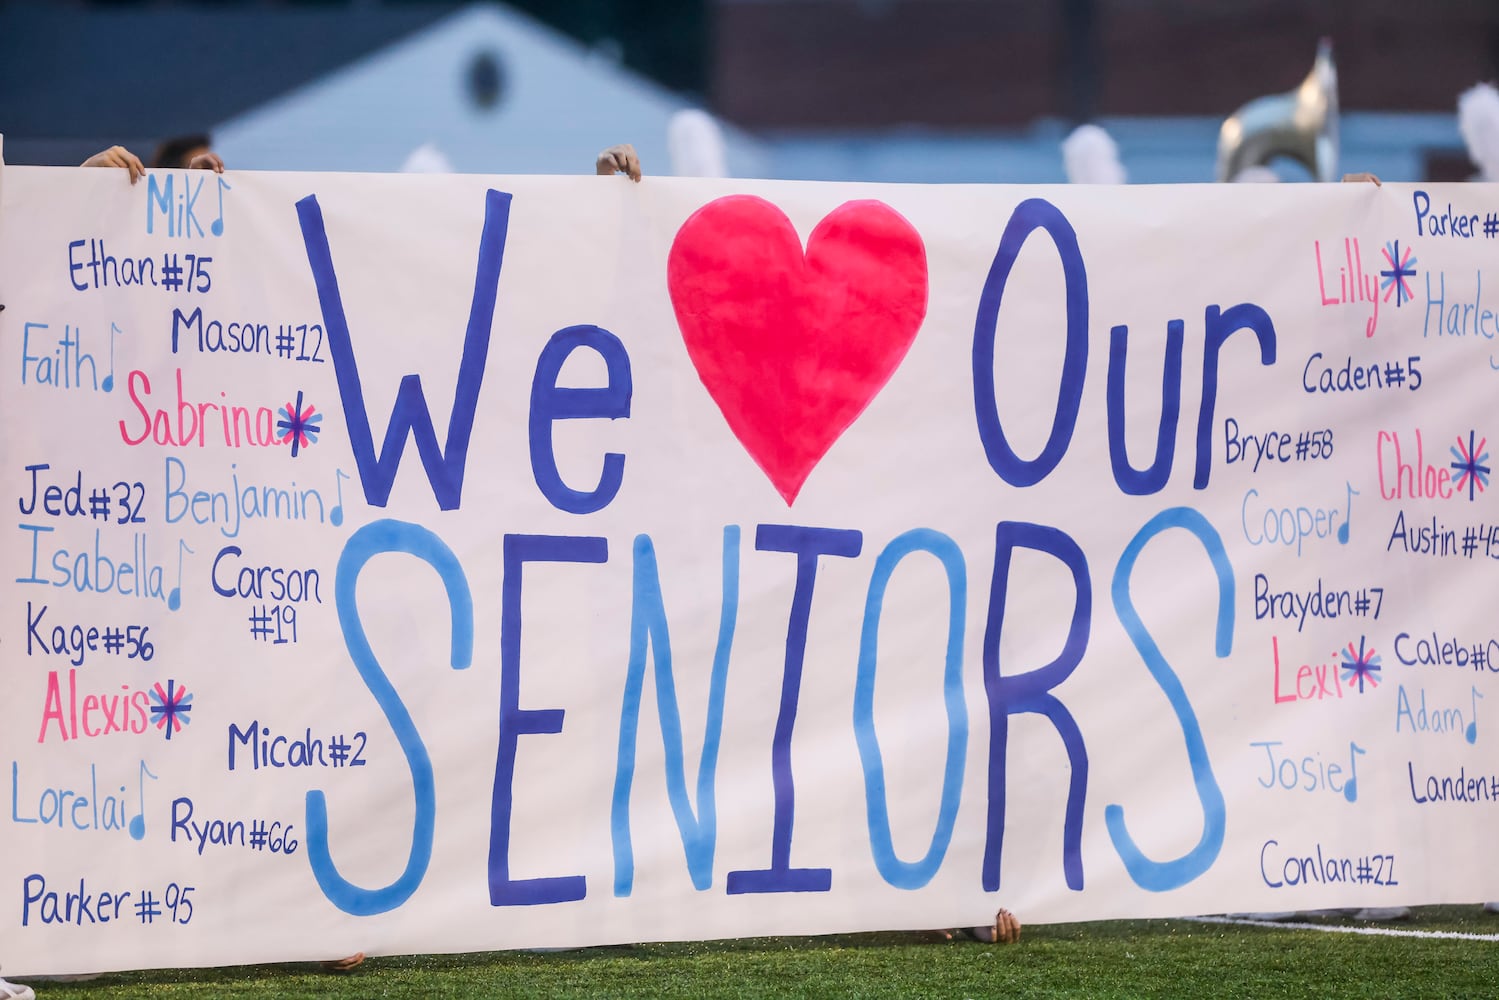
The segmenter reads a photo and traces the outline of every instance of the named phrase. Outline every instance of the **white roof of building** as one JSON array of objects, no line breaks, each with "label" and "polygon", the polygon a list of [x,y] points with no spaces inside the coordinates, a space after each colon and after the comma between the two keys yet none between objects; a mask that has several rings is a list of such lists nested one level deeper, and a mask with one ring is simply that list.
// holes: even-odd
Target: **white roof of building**
[{"label": "white roof of building", "polygon": [[[623,68],[615,57],[589,49],[513,10],[494,4],[478,2],[427,28],[290,93],[214,127],[214,146],[235,169],[397,171],[419,147],[438,152],[458,173],[555,174],[591,172],[598,150],[625,141],[635,145],[647,173],[669,174],[667,128],[671,115],[692,102]],[[766,167],[758,141],[729,128],[724,135],[729,169],[735,176],[765,176]],[[497,84],[491,105],[476,99],[475,74]]]}]

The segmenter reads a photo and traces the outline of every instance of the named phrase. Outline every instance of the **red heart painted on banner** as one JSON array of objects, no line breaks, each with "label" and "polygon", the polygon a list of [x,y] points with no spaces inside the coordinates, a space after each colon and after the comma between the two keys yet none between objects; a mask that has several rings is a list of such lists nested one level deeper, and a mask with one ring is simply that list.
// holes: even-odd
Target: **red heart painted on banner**
[{"label": "red heart painted on banner", "polygon": [[849,201],[828,214],[813,230],[804,253],[796,230],[781,209],[759,197],[733,194],[697,209],[676,234],[667,265],[669,292],[686,347],[699,376],[736,436],[790,506],[814,467],[893,375],[917,333],[927,308],[928,280],[924,243],[912,225],[887,205],[874,200]]}]

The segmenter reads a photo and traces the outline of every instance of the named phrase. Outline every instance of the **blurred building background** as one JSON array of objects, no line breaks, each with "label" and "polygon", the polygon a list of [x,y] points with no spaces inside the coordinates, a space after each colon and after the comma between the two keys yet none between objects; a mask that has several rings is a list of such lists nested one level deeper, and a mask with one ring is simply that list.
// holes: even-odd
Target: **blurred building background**
[{"label": "blurred building background", "polygon": [[[586,173],[598,148],[633,141],[649,172],[669,173],[667,124],[682,108],[703,107],[723,125],[729,172],[737,176],[879,181],[1047,183],[1065,180],[1058,143],[1079,122],[1096,121],[1115,138],[1131,182],[1212,181],[1220,123],[1247,100],[1294,89],[1310,70],[1320,38],[1331,38],[1337,68],[1342,169],[1371,171],[1389,180],[1461,180],[1473,173],[1455,118],[1456,96],[1474,84],[1499,78],[1499,0],[1198,0],[520,0],[464,4],[366,0],[198,2],[0,0],[0,124],[7,162],[66,164],[118,141],[144,156],[165,136],[207,131],[232,168],[385,171],[410,166],[501,173]],[[1280,159],[1271,165],[1287,181],[1309,176],[1298,164]]]}]

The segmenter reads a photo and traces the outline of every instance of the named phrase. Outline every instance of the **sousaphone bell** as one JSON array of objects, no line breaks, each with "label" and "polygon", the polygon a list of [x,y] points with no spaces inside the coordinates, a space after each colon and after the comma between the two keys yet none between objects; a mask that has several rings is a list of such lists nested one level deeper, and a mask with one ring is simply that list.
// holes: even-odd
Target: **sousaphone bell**
[{"label": "sousaphone bell", "polygon": [[1217,162],[1217,181],[1232,181],[1248,167],[1265,166],[1277,156],[1286,156],[1304,165],[1318,181],[1332,181],[1338,176],[1338,105],[1336,72],[1330,39],[1320,41],[1314,66],[1303,82],[1292,91],[1260,97],[1245,104],[1223,122],[1220,132]]}]

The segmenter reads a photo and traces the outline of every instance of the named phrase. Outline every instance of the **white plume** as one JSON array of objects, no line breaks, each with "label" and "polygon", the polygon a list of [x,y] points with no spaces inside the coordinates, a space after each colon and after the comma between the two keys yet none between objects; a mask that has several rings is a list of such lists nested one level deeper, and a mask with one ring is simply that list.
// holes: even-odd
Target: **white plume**
[{"label": "white plume", "polygon": [[673,176],[711,177],[720,178],[729,176],[726,164],[725,145],[720,127],[711,115],[699,109],[683,109],[674,113],[668,124],[668,148]]},{"label": "white plume", "polygon": [[454,173],[453,165],[435,144],[428,142],[418,147],[409,154],[400,168],[400,172],[413,173]]},{"label": "white plume", "polygon": [[1458,125],[1471,159],[1479,168],[1479,174],[1473,179],[1485,181],[1499,181],[1499,92],[1492,84],[1480,83],[1461,94],[1458,100]]},{"label": "white plume", "polygon": [[1248,165],[1230,179],[1236,183],[1272,183],[1280,181],[1280,177],[1270,167],[1262,165]]},{"label": "white plume", "polygon": [[1085,124],[1075,128],[1061,144],[1066,175],[1070,183],[1097,184],[1122,184],[1127,182],[1127,175],[1119,157],[1118,147],[1106,130],[1094,124]]}]

